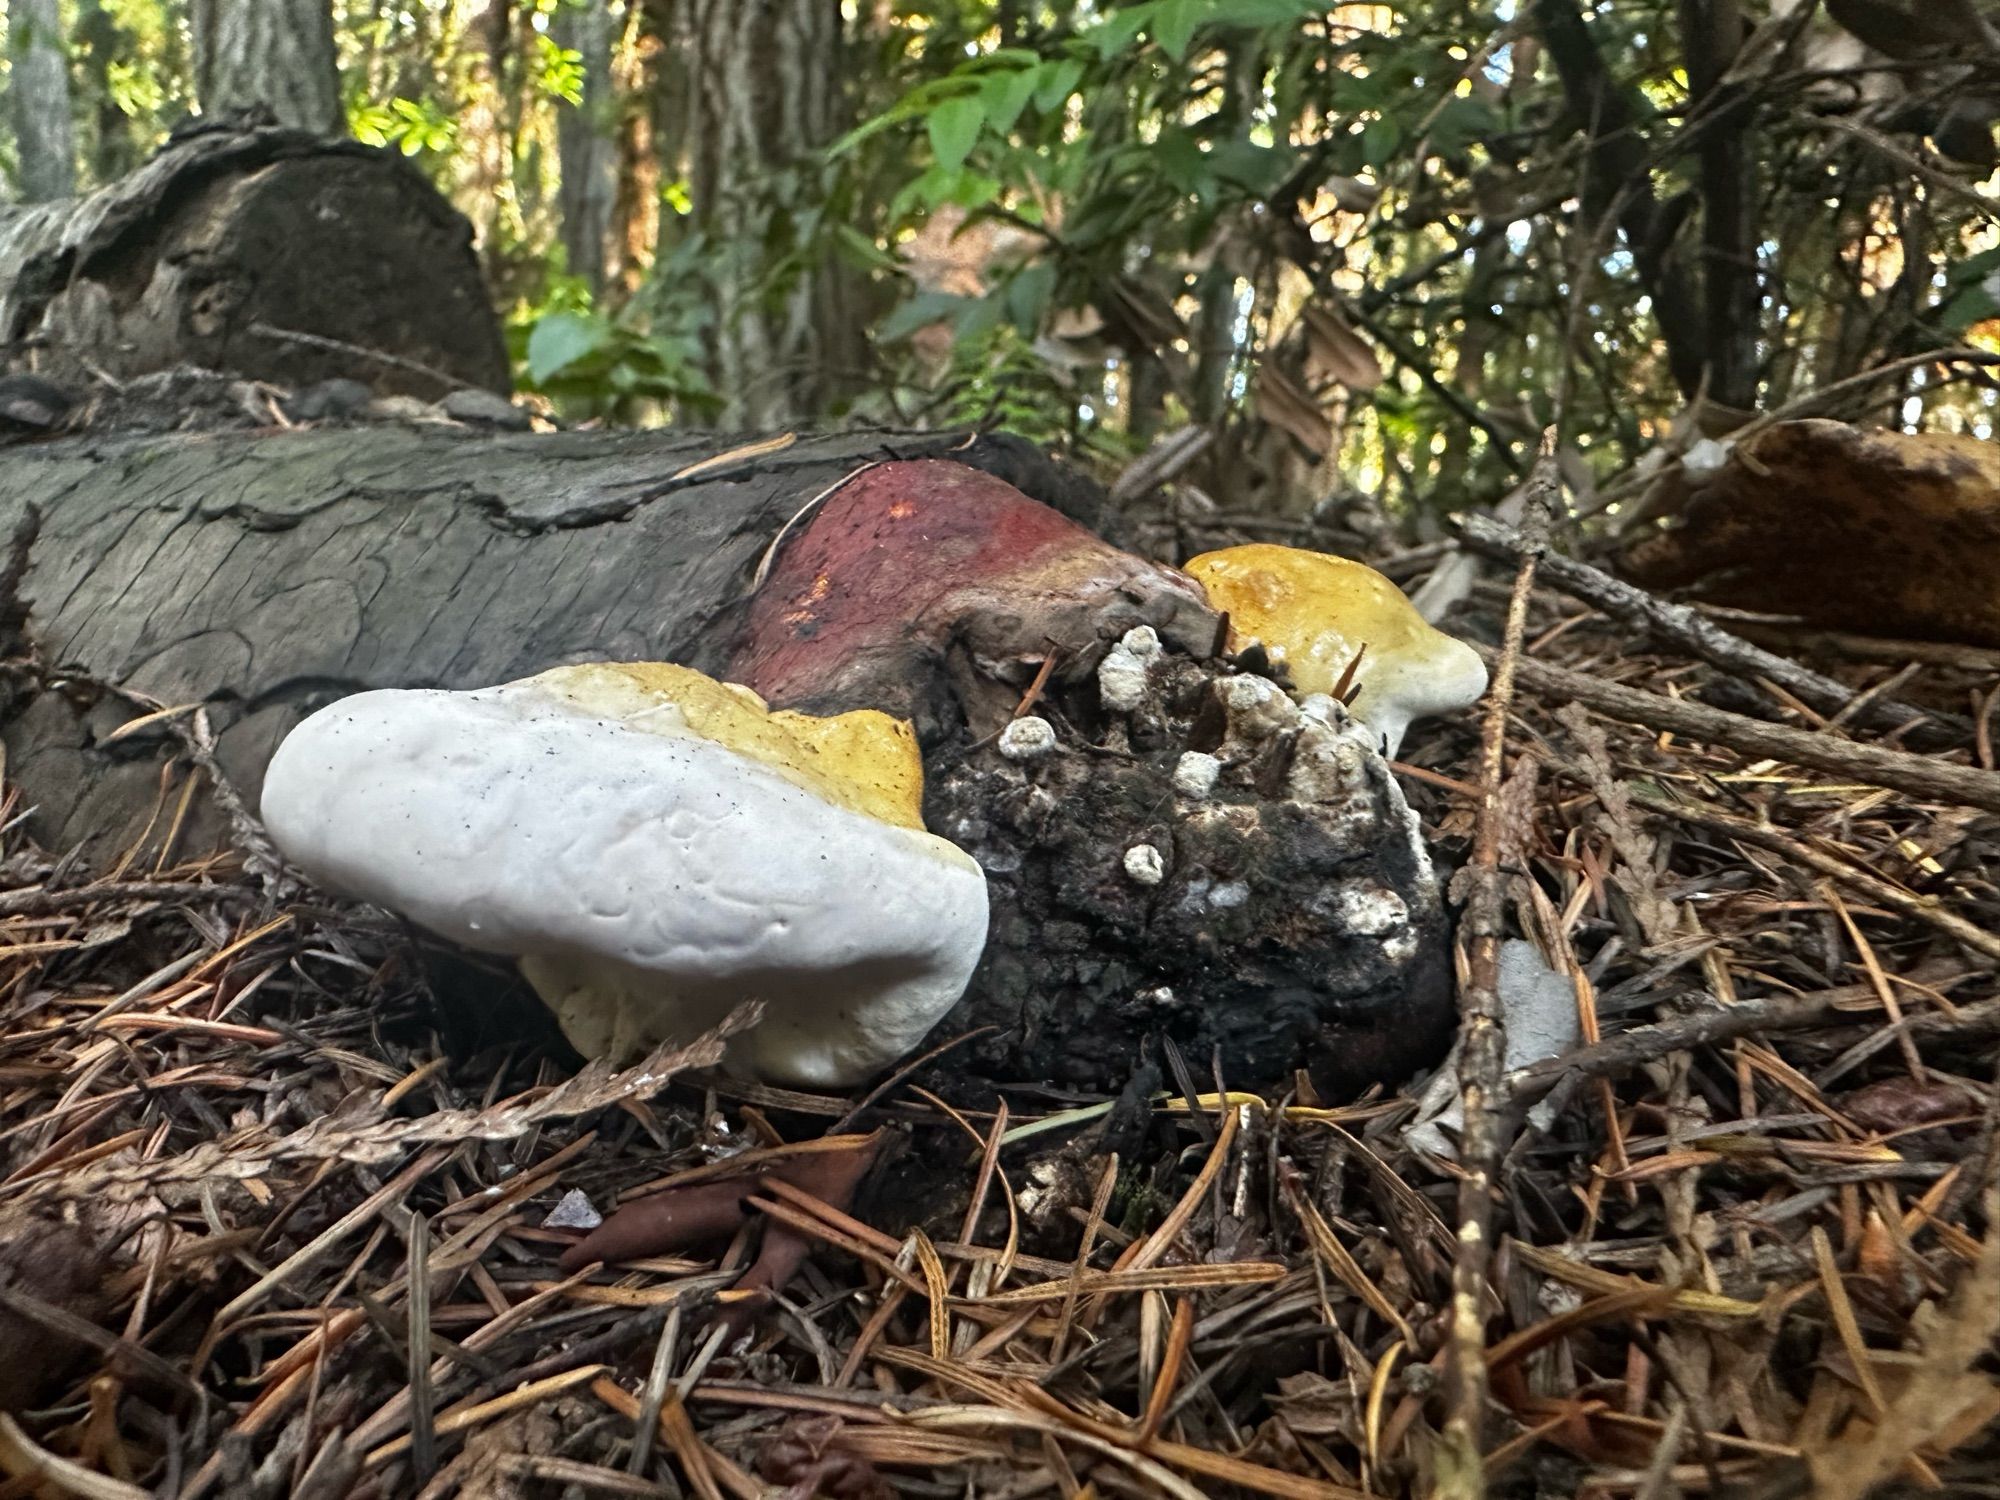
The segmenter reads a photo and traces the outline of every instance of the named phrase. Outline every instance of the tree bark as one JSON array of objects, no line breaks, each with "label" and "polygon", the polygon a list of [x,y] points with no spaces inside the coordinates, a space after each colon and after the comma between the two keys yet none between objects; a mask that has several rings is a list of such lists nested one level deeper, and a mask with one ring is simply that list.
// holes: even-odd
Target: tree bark
[{"label": "tree bark", "polygon": [[141,170],[91,195],[0,214],[0,340],[12,364],[92,385],[190,364],[296,386],[338,375],[363,380],[377,391],[435,397],[461,384],[507,391],[509,374],[504,345],[470,246],[470,227],[411,163],[393,153],[285,129],[197,130],[175,140]]},{"label": "tree bark", "polygon": [[558,123],[560,233],[569,272],[586,280],[594,296],[601,298],[605,289],[607,249],[618,191],[617,94],[611,74],[615,25],[608,0],[585,0],[557,11],[552,33],[557,43],[580,54],[584,74],[581,103],[560,109]]},{"label": "tree bark", "polygon": [[1753,102],[1745,88],[1725,81],[1748,32],[1737,0],[1679,0],[1691,100],[1706,116],[1698,153],[1703,210],[1702,283],[1711,399],[1745,414],[1756,408],[1760,378],[1757,349],[1761,323],[1761,282],[1758,259],[1756,155],[1751,127],[1756,117]]},{"label": "tree bark", "polygon": [[1709,358],[1700,301],[1682,265],[1671,255],[1677,220],[1658,199],[1651,184],[1647,144],[1631,96],[1612,79],[1577,0],[1534,0],[1532,15],[1536,29],[1560,77],[1570,114],[1589,141],[1588,173],[1581,196],[1590,231],[1609,213],[1614,213],[1642,284],[1653,300],[1655,317],[1677,385],[1685,396],[1700,391]]},{"label": "tree bark", "polygon": [[326,135],[345,135],[345,117],[341,102],[330,0],[191,0],[196,98],[204,114],[213,117],[268,108],[276,123]]},{"label": "tree bark", "polygon": [[792,178],[818,170],[817,153],[849,123],[842,83],[843,31],[839,0],[681,0],[674,12],[688,88],[683,140],[693,209],[690,225],[716,253],[704,262],[718,297],[714,381],[725,402],[724,426],[771,427],[827,412],[865,383],[867,321],[859,305],[865,283],[837,256],[823,256],[810,268],[776,278],[774,264],[802,231],[799,209],[816,200],[811,190],[789,185]]},{"label": "tree bark", "polygon": [[75,192],[75,157],[67,49],[58,0],[13,0],[9,24],[11,114],[19,161],[19,183],[22,200],[31,203],[66,198]]}]

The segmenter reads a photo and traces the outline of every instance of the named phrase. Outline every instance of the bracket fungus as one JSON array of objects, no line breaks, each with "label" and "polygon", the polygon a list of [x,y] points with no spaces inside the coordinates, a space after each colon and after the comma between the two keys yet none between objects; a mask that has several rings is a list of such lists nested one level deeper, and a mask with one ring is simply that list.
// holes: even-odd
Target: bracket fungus
[{"label": "bracket fungus", "polygon": [[980,956],[988,925],[985,877],[970,856],[923,830],[921,757],[908,724],[867,709],[825,718],[770,710],[757,694],[680,666],[585,664],[478,691],[382,690],[344,698],[300,723],[271,760],[262,799],[266,824],[283,853],[324,887],[387,907],[469,948],[513,956],[581,1053],[625,1059],[660,1041],[701,1032],[748,998],[764,1002],[763,1022],[732,1042],[730,1066],[779,1082],[832,1087],[862,1080],[909,1051],[960,996]]},{"label": "bracket fungus", "polygon": [[1392,581],[1366,565],[1336,556],[1270,544],[1249,544],[1203,554],[1187,563],[1184,570],[1201,583],[1212,606],[1229,614],[1232,636],[1245,645],[1252,639],[1279,653],[1301,696],[1347,691],[1352,712],[1377,733],[1385,753],[1394,757],[1412,720],[1474,705],[1485,692],[1488,677],[1483,661],[1469,646],[1429,625]]}]

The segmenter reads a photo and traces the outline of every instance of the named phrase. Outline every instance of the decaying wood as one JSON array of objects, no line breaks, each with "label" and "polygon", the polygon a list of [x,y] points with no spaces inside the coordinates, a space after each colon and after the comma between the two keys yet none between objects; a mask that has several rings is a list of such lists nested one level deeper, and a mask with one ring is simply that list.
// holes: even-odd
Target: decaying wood
[{"label": "decaying wood", "polygon": [[470,226],[435,190],[413,163],[393,152],[277,127],[233,129],[196,126],[137,171],[86,196],[0,212],[0,368],[31,369],[83,387],[192,364],[299,387],[334,375],[360,379],[381,392],[434,398],[459,385],[506,391],[510,383],[506,353],[472,248]]},{"label": "decaying wood", "polygon": [[[987,870],[992,910],[985,962],[939,1035],[977,1034],[955,1063],[969,1072],[1092,1088],[1123,1086],[1157,1036],[1258,1086],[1306,1068],[1330,1091],[1404,1075],[1441,1053],[1450,1024],[1445,924],[1436,877],[1388,767],[1358,739],[1335,756],[1334,729],[1303,722],[1276,686],[1243,683],[1292,711],[1289,728],[1226,704],[1220,621],[1188,577],[1120,550],[1020,490],[1036,491],[1087,515],[1096,495],[1025,443],[882,433],[748,442],[657,434],[474,435],[458,429],[376,426],[65,441],[0,454],[0,525],[22,538],[15,594],[26,624],[5,707],[9,766],[35,806],[28,824],[45,846],[100,869],[235,848],[269,885],[279,873],[252,815],[276,743],[309,711],[368,687],[485,687],[577,660],[675,660],[752,686],[777,706],[819,713],[882,707],[912,719],[926,758],[925,819]],[[1111,644],[1141,626],[1159,654],[1129,703],[1101,692],[1096,668]],[[1007,758],[993,742],[1030,692],[1056,737],[1031,763]],[[1212,786],[1184,796],[1174,778],[1185,751],[1221,752]]]}]

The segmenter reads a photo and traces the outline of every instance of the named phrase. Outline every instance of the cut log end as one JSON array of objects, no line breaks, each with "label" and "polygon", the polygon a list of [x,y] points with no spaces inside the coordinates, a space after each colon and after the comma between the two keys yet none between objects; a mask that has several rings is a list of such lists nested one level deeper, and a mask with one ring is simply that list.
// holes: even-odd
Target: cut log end
[{"label": "cut log end", "polygon": [[435,399],[463,386],[508,390],[507,356],[472,247],[470,227],[410,162],[392,153],[279,128],[199,133],[171,144],[142,170],[87,197],[0,216],[0,330],[41,372],[83,386],[192,364],[294,387],[337,376],[363,380],[376,392]]}]

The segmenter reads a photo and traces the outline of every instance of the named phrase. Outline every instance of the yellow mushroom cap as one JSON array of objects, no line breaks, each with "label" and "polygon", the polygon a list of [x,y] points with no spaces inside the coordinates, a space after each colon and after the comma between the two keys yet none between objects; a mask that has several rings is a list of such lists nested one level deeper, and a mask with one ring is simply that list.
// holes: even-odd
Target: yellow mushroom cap
[{"label": "yellow mushroom cap", "polygon": [[1483,695],[1488,681],[1484,663],[1468,645],[1431,627],[1390,579],[1366,565],[1337,556],[1269,544],[1250,544],[1207,553],[1188,562],[1183,569],[1203,585],[1212,606],[1230,615],[1232,642],[1240,648],[1253,639],[1281,652],[1299,694],[1331,694],[1347,676],[1353,712],[1383,737],[1387,754],[1397,753],[1404,730],[1416,718],[1470,706]]},{"label": "yellow mushroom cap", "polygon": [[920,749],[910,723],[877,710],[861,709],[826,717],[770,709],[762,697],[746,686],[716,680],[690,668],[666,662],[585,663],[552,669],[525,681],[568,700],[580,711],[620,721],[629,728],[668,734],[689,734],[721,744],[772,769],[783,778],[833,804],[899,826],[922,829],[923,768]]}]

